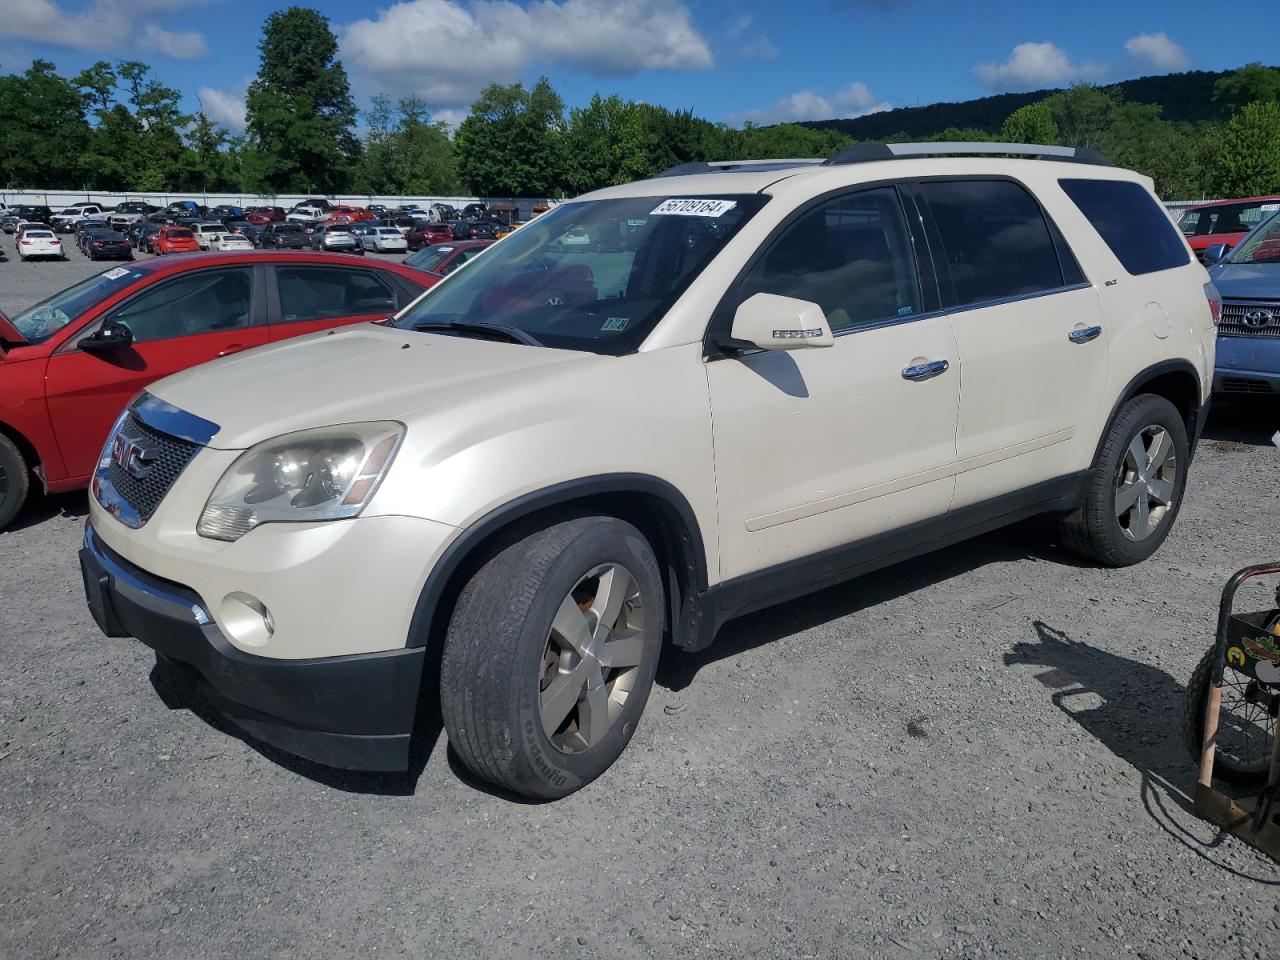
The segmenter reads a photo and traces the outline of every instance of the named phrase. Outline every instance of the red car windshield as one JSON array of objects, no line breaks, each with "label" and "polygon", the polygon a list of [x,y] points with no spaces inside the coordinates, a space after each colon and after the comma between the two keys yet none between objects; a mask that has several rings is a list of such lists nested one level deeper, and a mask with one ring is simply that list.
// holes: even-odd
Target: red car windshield
[{"label": "red car windshield", "polygon": [[11,323],[29,343],[35,344],[45,341],[86,311],[119,292],[139,282],[148,275],[149,271],[135,268],[117,267],[76,284],[13,317]]},{"label": "red car windshield", "polygon": [[450,276],[397,318],[395,325],[406,329],[455,330],[461,335],[482,329],[483,325],[512,328],[521,342],[533,341],[549,347],[619,355],[635,350],[682,292],[740,228],[761,208],[768,198],[755,194],[694,197],[632,197],[563,204],[494,246],[464,270]]},{"label": "red car windshield", "polygon": [[194,239],[192,232],[187,230],[172,230],[165,233],[164,235],[167,240],[189,240]]}]

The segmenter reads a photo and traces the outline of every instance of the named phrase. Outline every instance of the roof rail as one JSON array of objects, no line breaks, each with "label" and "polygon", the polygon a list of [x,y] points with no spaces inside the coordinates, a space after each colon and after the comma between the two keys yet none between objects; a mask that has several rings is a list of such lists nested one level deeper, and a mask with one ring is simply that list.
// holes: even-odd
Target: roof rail
[{"label": "roof rail", "polygon": [[982,142],[925,142],[921,143],[858,143],[842,150],[823,161],[827,166],[949,154],[972,155],[1021,155],[1037,159],[1054,160],[1111,166],[1111,161],[1093,148],[1017,143]]},{"label": "roof rail", "polygon": [[818,165],[828,162],[818,158],[790,158],[786,159],[772,159],[717,161],[699,161],[683,163],[670,167],[655,175],[655,178],[724,172],[737,172],[745,170],[759,172],[805,165]]}]

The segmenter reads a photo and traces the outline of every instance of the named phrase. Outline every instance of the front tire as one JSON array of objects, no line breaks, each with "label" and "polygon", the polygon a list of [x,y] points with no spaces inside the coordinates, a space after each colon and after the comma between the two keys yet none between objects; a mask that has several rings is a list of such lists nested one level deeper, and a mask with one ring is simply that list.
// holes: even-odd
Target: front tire
[{"label": "front tire", "polygon": [[30,469],[21,452],[7,437],[0,435],[0,530],[4,529],[17,515],[26,501],[29,494],[30,480]]},{"label": "front tire", "polygon": [[1063,542],[1070,550],[1107,567],[1123,567],[1148,559],[1165,540],[1178,513],[1186,483],[1189,449],[1185,423],[1177,409],[1166,398],[1144,393],[1125,403],[1109,428],[1088,480],[1084,505],[1061,521]]},{"label": "front tire", "polygon": [[660,573],[652,548],[636,527],[610,516],[585,516],[562,521],[512,543],[486,561],[462,591],[449,624],[441,664],[440,703],[449,741],[458,756],[477,777],[531,799],[553,799],[572,793],[601,775],[621,754],[633,734],[652,687],[665,627],[665,603]]}]

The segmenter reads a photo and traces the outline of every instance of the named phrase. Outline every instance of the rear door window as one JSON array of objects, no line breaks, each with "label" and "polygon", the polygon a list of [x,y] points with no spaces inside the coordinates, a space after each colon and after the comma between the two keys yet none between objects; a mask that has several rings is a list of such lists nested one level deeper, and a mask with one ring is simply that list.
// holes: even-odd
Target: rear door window
[{"label": "rear door window", "polygon": [[1169,217],[1142,185],[1129,180],[1063,179],[1058,182],[1064,191],[1085,216],[1129,274],[1140,275],[1183,266],[1191,260],[1185,243]]},{"label": "rear door window", "polygon": [[949,273],[954,292],[953,307],[1036,294],[1064,286],[1064,275],[1051,230],[1038,203],[1021,185],[1007,180],[924,181],[915,187],[917,194],[927,205],[941,240],[942,250],[933,252],[942,274]]},{"label": "rear door window", "polygon": [[276,270],[281,322],[290,323],[396,311],[397,307],[395,294],[390,285],[371,271],[337,267],[277,266]]}]

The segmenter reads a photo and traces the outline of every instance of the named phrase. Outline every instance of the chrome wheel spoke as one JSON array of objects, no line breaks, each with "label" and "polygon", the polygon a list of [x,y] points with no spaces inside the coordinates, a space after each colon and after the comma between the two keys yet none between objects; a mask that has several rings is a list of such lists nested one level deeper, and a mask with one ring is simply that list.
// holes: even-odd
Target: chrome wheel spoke
[{"label": "chrome wheel spoke", "polygon": [[1140,478],[1145,474],[1149,461],[1146,445],[1144,443],[1144,432],[1140,432],[1129,444],[1126,459]]},{"label": "chrome wheel spoke", "polygon": [[635,666],[640,664],[644,651],[644,638],[641,633],[636,632],[631,634],[618,636],[606,643],[601,650],[599,658],[602,665],[606,667],[616,669]]},{"label": "chrome wheel spoke", "polygon": [[591,607],[591,613],[595,616],[591,631],[596,638],[602,638],[616,623],[625,602],[634,590],[634,582],[629,572],[621,566],[611,565],[599,574],[597,591]]},{"label": "chrome wheel spoke", "polygon": [[1153,438],[1149,450],[1148,468],[1147,476],[1152,478],[1173,454],[1173,445],[1169,433],[1162,429]]},{"label": "chrome wheel spoke", "polygon": [[546,737],[551,737],[560,727],[581,696],[583,687],[583,679],[575,672],[558,674],[549,686],[540,694],[540,712],[543,730]]},{"label": "chrome wheel spoke", "polygon": [[581,654],[592,636],[591,624],[571,594],[563,599],[552,624],[552,634]]},{"label": "chrome wheel spoke", "polygon": [[1153,477],[1149,482],[1150,493],[1153,498],[1163,505],[1171,505],[1173,496],[1173,482],[1157,477]]},{"label": "chrome wheel spoke", "polygon": [[1146,493],[1142,484],[1138,482],[1132,482],[1121,486],[1116,492],[1115,501],[1116,516],[1121,517],[1132,509],[1140,498]]},{"label": "chrome wheel spoke", "polygon": [[579,735],[587,747],[593,746],[606,736],[611,726],[609,714],[609,698],[608,689],[602,684],[588,687],[578,706],[578,719]]},{"label": "chrome wheel spoke", "polygon": [[1148,497],[1144,488],[1134,505],[1132,512],[1132,520],[1130,528],[1135,535],[1140,539],[1146,535],[1150,521],[1150,507]]}]

